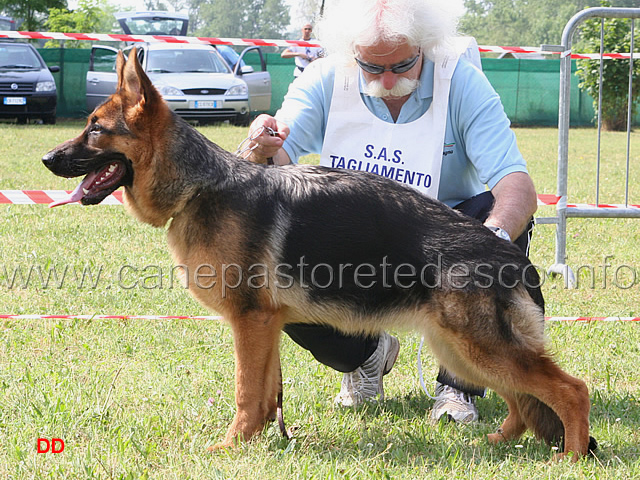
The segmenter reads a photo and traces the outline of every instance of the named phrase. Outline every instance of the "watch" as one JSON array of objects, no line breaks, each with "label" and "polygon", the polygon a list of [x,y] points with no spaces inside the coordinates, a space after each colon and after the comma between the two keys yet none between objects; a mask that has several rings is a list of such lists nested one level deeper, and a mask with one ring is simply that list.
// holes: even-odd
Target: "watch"
[{"label": "watch", "polygon": [[493,226],[487,226],[487,228],[491,230],[496,236],[507,241],[511,242],[511,239],[509,234],[503,229],[499,227]]}]

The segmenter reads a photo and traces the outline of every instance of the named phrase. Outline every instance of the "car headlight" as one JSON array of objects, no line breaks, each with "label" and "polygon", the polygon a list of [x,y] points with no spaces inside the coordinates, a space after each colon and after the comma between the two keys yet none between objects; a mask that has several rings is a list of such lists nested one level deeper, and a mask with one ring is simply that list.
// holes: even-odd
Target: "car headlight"
[{"label": "car headlight", "polygon": [[248,90],[247,86],[243,84],[244,85],[237,85],[230,88],[225,92],[225,95],[248,95]]},{"label": "car headlight", "polygon": [[175,87],[167,85],[163,86],[162,85],[159,89],[162,96],[184,96],[184,93],[179,89]]},{"label": "car headlight", "polygon": [[45,81],[43,82],[37,82],[35,91],[38,92],[49,92],[54,91],[56,90],[56,86],[54,81]]}]

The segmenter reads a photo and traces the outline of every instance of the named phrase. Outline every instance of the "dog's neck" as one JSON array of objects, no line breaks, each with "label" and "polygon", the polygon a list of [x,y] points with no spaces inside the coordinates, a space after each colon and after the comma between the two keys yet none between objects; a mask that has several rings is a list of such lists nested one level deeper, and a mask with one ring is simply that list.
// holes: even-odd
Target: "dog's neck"
[{"label": "dog's neck", "polygon": [[[158,138],[156,144],[160,147],[155,149],[147,161],[152,165],[151,169],[158,168],[166,168],[168,164],[180,171],[159,174],[149,176],[146,185],[136,184],[136,189],[125,189],[125,199],[133,215],[139,220],[157,227],[164,227],[169,220],[182,212],[188,204],[205,194],[209,199],[213,195],[224,195],[224,191],[231,187],[235,177],[234,170],[247,168],[247,162],[241,160],[212,142],[177,116],[174,116],[175,127],[170,138]],[[168,163],[152,157],[161,153],[174,158],[181,158],[179,163]],[[170,179],[160,183],[155,179],[159,178]],[[138,180],[134,176],[134,183]]]}]

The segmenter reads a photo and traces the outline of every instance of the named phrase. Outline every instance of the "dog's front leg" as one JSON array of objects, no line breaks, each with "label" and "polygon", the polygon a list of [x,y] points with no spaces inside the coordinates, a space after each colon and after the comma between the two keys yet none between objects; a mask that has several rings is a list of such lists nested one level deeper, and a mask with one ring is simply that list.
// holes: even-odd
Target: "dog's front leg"
[{"label": "dog's front leg", "polygon": [[274,312],[254,312],[250,314],[231,318],[231,323],[233,331],[236,363],[235,376],[235,396],[237,411],[223,441],[210,448],[217,449],[233,447],[240,441],[247,441],[262,431],[267,421],[274,419],[277,406],[277,396],[280,386],[279,340],[282,324]]}]

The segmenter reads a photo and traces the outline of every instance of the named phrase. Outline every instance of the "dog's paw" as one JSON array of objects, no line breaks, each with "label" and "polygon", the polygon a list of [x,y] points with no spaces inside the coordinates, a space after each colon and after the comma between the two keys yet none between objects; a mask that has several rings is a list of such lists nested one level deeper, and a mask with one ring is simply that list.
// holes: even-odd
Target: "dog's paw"
[{"label": "dog's paw", "polygon": [[222,442],[220,442],[210,446],[205,449],[209,452],[217,452],[225,450],[230,450],[235,448],[238,446],[234,443]]},{"label": "dog's paw", "polygon": [[500,429],[495,433],[489,434],[487,435],[487,439],[490,444],[497,444],[506,442],[507,440],[502,431],[502,429]]},{"label": "dog's paw", "polygon": [[584,455],[576,452],[563,452],[554,454],[552,458],[551,463],[555,463],[566,462],[575,463],[584,458]]}]

